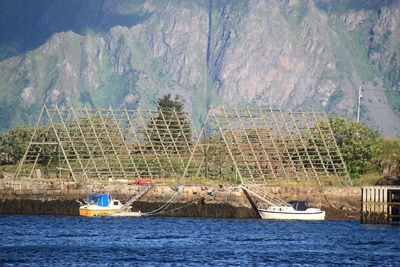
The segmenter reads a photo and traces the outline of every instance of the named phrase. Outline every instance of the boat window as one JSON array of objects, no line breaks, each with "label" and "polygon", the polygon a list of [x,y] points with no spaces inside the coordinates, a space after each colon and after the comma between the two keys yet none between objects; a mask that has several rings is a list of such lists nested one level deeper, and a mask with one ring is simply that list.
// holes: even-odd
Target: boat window
[{"label": "boat window", "polygon": [[98,203],[100,199],[99,197],[90,197],[89,200],[89,204],[93,205],[98,204]]},{"label": "boat window", "polygon": [[96,195],[90,195],[88,199],[89,204],[94,205],[98,205],[103,207],[107,207],[109,204],[109,197],[108,195],[98,194]]},{"label": "boat window", "polygon": [[114,205],[118,205],[118,201],[114,201],[114,203],[113,201]]}]

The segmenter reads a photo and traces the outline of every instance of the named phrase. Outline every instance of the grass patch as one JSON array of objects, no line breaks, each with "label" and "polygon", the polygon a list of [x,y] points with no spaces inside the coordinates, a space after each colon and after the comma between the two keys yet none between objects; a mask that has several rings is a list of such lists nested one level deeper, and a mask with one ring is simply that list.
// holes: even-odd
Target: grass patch
[{"label": "grass patch", "polygon": [[398,138],[384,138],[383,141],[383,145],[382,149],[383,151],[380,157],[381,160],[386,159],[400,159],[400,139]]},{"label": "grass patch", "polygon": [[[390,138],[385,138],[383,141],[383,147],[382,152],[376,159],[368,172],[352,179],[354,186],[365,186],[374,185],[378,180],[384,176],[381,171],[379,164],[382,160],[396,160],[400,159],[400,139]],[[156,185],[168,185],[172,186],[185,185],[193,185],[216,186],[223,184],[236,186],[240,184],[240,180],[234,176],[225,175],[223,178],[217,179],[216,178],[192,177],[181,179],[180,177],[158,178],[153,179]],[[303,181],[299,182],[291,181],[283,181],[275,183],[267,183],[271,186],[319,186],[316,179],[311,179],[308,181]],[[78,182],[83,183],[123,184],[133,183],[133,180],[123,180],[93,179],[87,180],[78,177]],[[25,177],[21,177],[17,180],[23,181],[40,182],[72,182],[72,179],[45,178],[37,179],[35,178],[29,179]],[[13,165],[0,165],[0,178],[13,174],[16,170],[18,166],[17,164]],[[321,178],[321,182],[326,186],[338,186],[340,185],[338,177],[331,177],[331,181],[326,178]],[[44,171],[44,166],[39,167]]]},{"label": "grass patch", "polygon": [[18,166],[17,164],[12,165],[6,164],[8,165],[0,165],[0,179],[3,179],[8,177],[14,174]]},{"label": "grass patch", "polygon": [[375,185],[376,181],[382,177],[382,174],[378,172],[370,172],[365,174],[358,176],[360,177],[354,178],[352,179],[354,187],[355,186],[364,186]]},{"label": "grass patch", "polygon": [[[194,185],[213,186],[226,185],[237,186],[241,184],[239,180],[235,180],[235,178],[229,179],[208,179],[201,177],[194,177],[185,179],[173,178],[159,178],[153,179],[155,185],[179,186],[180,185]],[[365,186],[374,185],[382,176],[382,174],[378,172],[372,172],[362,175],[357,178],[352,179],[354,186]],[[115,180],[101,179],[93,179],[87,180],[78,178],[76,182],[84,184],[133,184],[135,180],[125,180],[121,179]],[[315,179],[308,181],[303,181],[298,183],[292,182],[268,183],[267,186],[284,186],[293,187],[316,186],[320,186]],[[17,181],[32,182],[73,182],[72,178],[68,180],[67,179],[49,178],[34,178],[20,177]],[[322,186],[340,186],[337,181],[337,178],[330,183],[325,181]],[[3,173],[0,167],[0,178],[2,173]]]},{"label": "grass patch", "polygon": [[173,178],[163,178],[155,179],[155,183],[157,184],[164,185],[196,185],[213,186],[217,186],[222,184],[227,185],[236,185],[240,184],[240,182],[233,179],[232,180],[224,179],[207,179],[203,177],[192,177],[190,178],[181,179]]}]

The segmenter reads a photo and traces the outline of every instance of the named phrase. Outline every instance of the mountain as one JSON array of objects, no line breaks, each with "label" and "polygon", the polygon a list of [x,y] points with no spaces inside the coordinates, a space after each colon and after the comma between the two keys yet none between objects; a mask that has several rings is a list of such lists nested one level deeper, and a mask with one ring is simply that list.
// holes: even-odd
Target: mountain
[{"label": "mountain", "polygon": [[296,109],[324,110],[330,115],[341,114],[351,119],[356,119],[359,86],[362,86],[360,121],[388,136],[400,136],[400,19],[400,1],[392,0],[181,0],[70,0],[1,0],[0,8],[0,130],[5,130],[18,124],[35,122],[44,102],[62,107],[90,107],[141,108],[154,107],[158,98],[167,93],[180,95],[195,121],[196,125],[200,124],[209,105],[230,107],[237,106],[267,106]]}]

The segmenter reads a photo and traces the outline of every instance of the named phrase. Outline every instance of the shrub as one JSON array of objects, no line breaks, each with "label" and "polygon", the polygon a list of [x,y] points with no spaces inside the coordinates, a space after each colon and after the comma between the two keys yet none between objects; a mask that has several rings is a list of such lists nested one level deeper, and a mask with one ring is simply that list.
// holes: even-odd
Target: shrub
[{"label": "shrub", "polygon": [[366,173],[370,168],[373,162],[382,152],[382,145],[383,143],[382,138],[378,131],[375,131],[360,123],[355,121],[351,121],[342,117],[339,116],[329,119],[332,130],[348,170],[351,177],[357,177],[361,174]]}]

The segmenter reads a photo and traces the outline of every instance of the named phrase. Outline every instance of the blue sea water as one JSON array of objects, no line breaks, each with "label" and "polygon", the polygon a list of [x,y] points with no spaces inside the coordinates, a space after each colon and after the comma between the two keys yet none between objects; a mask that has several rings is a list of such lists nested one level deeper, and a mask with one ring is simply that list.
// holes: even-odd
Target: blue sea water
[{"label": "blue sea water", "polygon": [[353,265],[370,266],[400,266],[400,227],[363,225],[356,221],[272,221],[257,219],[223,219],[147,217],[135,218],[91,218],[68,216],[4,216],[0,217],[0,266],[157,266],[280,266],[284,265],[333,266]]}]

